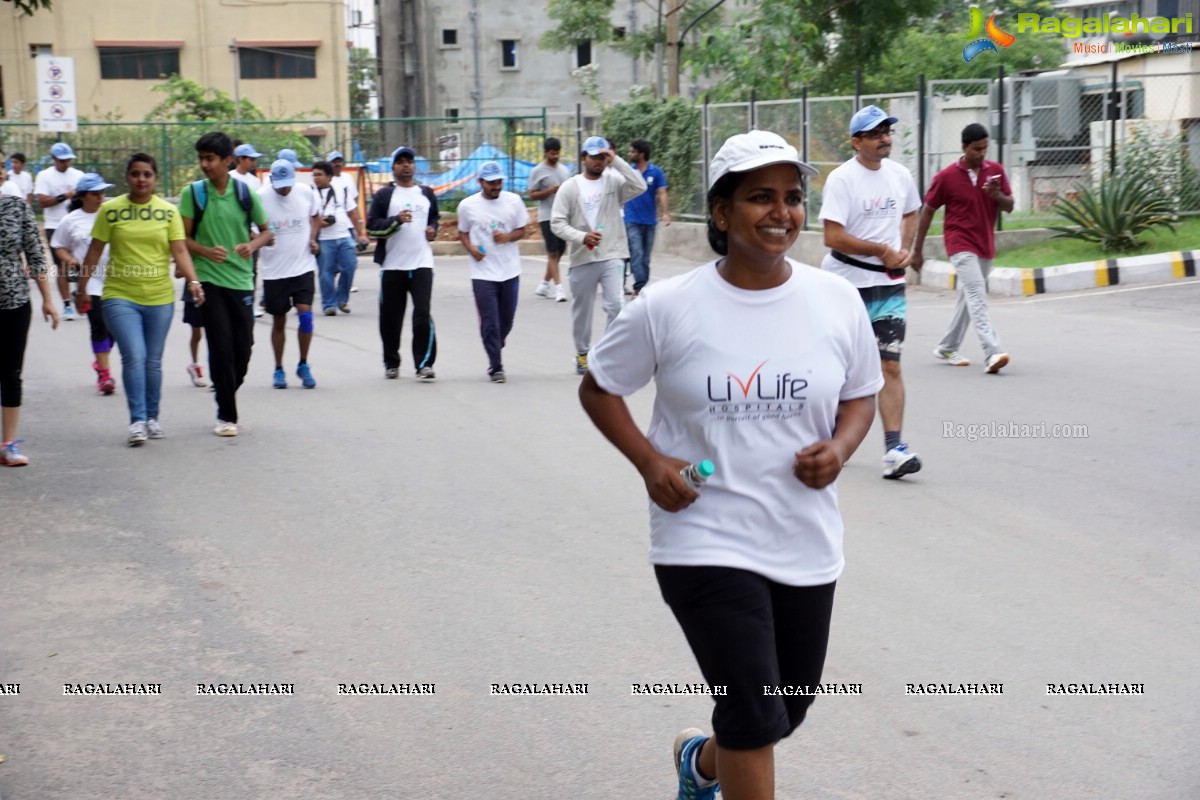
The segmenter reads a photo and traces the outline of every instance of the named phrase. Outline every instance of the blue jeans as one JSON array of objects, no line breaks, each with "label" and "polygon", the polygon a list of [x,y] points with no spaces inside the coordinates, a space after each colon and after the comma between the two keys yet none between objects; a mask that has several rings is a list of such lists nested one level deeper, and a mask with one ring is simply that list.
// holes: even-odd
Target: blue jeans
[{"label": "blue jeans", "polygon": [[112,298],[104,300],[102,309],[105,323],[116,342],[120,352],[124,385],[131,422],[158,419],[162,380],[162,357],[167,336],[173,315],[174,303],[150,306],[137,304],[125,299]]},{"label": "blue jeans", "polygon": [[319,280],[322,310],[348,304],[357,264],[357,253],[354,240],[351,236],[340,239],[319,240],[320,250],[318,256]]},{"label": "blue jeans", "polygon": [[633,289],[640,292],[649,280],[650,268],[650,260],[655,238],[657,226],[635,223],[626,223],[626,228],[630,259],[630,267],[634,280]]}]

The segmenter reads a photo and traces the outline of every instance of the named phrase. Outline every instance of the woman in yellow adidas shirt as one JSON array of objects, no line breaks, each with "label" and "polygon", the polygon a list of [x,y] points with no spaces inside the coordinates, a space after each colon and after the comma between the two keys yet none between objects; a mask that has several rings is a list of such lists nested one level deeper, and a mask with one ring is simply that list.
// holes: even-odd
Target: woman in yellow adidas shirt
[{"label": "woman in yellow adidas shirt", "polygon": [[131,191],[102,205],[92,232],[93,240],[81,269],[84,281],[94,273],[106,243],[111,248],[102,298],[104,319],[120,350],[123,376],[130,416],[128,444],[137,447],[149,439],[163,438],[164,432],[158,421],[162,379],[161,360],[173,313],[174,291],[170,261],[173,255],[178,271],[185,276],[197,306],[205,300],[186,247],[182,219],[173,205],[154,194],[157,180],[157,163],[153,156],[137,152],[127,161],[126,178]]}]

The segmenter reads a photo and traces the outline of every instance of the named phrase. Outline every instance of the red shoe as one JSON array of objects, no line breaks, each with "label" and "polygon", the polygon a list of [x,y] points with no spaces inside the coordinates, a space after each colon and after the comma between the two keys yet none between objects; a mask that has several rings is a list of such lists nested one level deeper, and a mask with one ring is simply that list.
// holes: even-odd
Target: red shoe
[{"label": "red shoe", "polygon": [[115,389],[115,382],[111,376],[110,370],[100,368],[98,362],[93,362],[92,367],[97,375],[97,383],[98,391],[104,395],[110,395],[114,393]]}]

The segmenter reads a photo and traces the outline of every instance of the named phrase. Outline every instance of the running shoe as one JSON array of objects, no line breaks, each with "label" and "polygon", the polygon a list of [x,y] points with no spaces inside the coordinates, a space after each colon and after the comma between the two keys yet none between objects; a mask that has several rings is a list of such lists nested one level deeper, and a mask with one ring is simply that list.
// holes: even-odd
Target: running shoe
[{"label": "running shoe", "polygon": [[312,377],[309,365],[306,363],[299,363],[296,370],[296,375],[300,378],[305,389],[311,389],[316,387],[316,380]]},{"label": "running shoe", "polygon": [[149,439],[160,439],[165,438],[165,433],[162,428],[157,419],[149,419],[146,423],[147,434]]},{"label": "running shoe", "polygon": [[77,318],[77,314],[71,306],[65,305],[61,317],[61,321],[73,321]]},{"label": "running shoe", "polygon": [[287,389],[287,383],[285,373],[282,366],[277,366],[274,371],[273,376],[273,388],[280,389]]},{"label": "running shoe", "polygon": [[578,375],[584,375],[588,370],[588,357],[586,353],[578,353],[575,360],[575,370]]},{"label": "running shoe", "polygon": [[506,378],[505,374],[503,370],[497,370],[489,374],[491,382],[496,383],[506,383]]},{"label": "running shoe", "polygon": [[148,431],[146,422],[142,421],[135,421],[129,425],[128,446],[133,447],[140,446],[146,442],[148,437]]},{"label": "running shoe", "polygon": [[426,366],[421,368],[417,371],[417,378],[423,381],[430,382],[435,379],[435,371],[430,367]]},{"label": "running shoe", "polygon": [[952,366],[970,366],[970,360],[955,351],[945,351],[939,348],[935,348],[933,352],[934,356],[939,360]]},{"label": "running shoe", "polygon": [[888,479],[898,479],[906,475],[919,472],[922,466],[918,454],[908,451],[908,444],[901,444],[887,452],[883,458],[883,478]]},{"label": "running shoe", "polygon": [[337,312],[335,308],[331,307],[326,307],[323,312],[325,316],[336,316]]},{"label": "running shoe", "polygon": [[536,296],[547,298],[552,298],[553,294],[553,284],[547,281],[542,281],[534,292]]},{"label": "running shoe", "polygon": [[208,386],[208,382],[203,375],[203,366],[199,363],[193,363],[187,367],[188,374],[192,382],[193,386],[200,388],[204,388]]},{"label": "running shoe", "polygon": [[262,318],[264,315],[264,311],[261,307],[257,307],[254,309],[253,316],[256,318]]},{"label": "running shoe", "polygon": [[348,304],[343,303],[338,306],[338,308],[342,313],[347,314],[352,313]]},{"label": "running shoe", "polygon": [[707,738],[700,729],[690,728],[682,731],[677,735],[674,745],[674,761],[678,777],[678,787],[677,800],[713,800],[721,788],[716,781],[705,788],[698,784],[692,769],[693,762]]},{"label": "running shoe", "polygon": [[988,358],[986,364],[986,373],[991,374],[998,373],[1001,369],[1009,363],[1009,356],[1005,353],[996,353]]},{"label": "running shoe", "polygon": [[24,440],[14,440],[0,444],[0,464],[10,467],[18,467],[28,465],[29,460],[20,450],[18,446]]},{"label": "running shoe", "polygon": [[566,291],[561,284],[557,284],[555,288],[555,302],[568,302],[568,297]]},{"label": "running shoe", "polygon": [[97,387],[100,394],[105,395],[110,395],[114,393],[115,389],[115,382],[111,375],[110,370],[100,368],[98,362],[93,362],[92,366],[97,375]]},{"label": "running shoe", "polygon": [[350,290],[351,293],[357,293],[359,290],[357,286],[353,284]]},{"label": "running shoe", "polygon": [[218,419],[215,424],[213,430],[214,434],[223,437],[233,437],[238,435],[238,429],[236,423],[229,422]]},{"label": "running shoe", "polygon": [[385,369],[385,377],[388,379],[398,379],[400,376],[400,372],[399,367],[390,367]]}]

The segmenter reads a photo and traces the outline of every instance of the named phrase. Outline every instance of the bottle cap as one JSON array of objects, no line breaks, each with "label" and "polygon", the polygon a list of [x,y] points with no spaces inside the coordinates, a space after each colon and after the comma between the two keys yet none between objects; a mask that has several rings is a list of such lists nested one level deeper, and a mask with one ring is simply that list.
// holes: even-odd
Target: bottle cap
[{"label": "bottle cap", "polygon": [[696,463],[696,471],[701,477],[706,479],[715,473],[715,467],[711,460],[706,459]]}]

